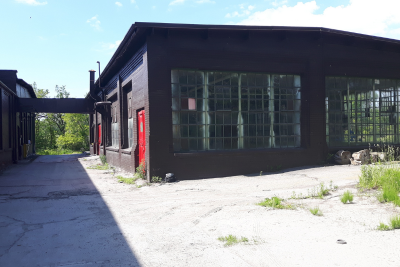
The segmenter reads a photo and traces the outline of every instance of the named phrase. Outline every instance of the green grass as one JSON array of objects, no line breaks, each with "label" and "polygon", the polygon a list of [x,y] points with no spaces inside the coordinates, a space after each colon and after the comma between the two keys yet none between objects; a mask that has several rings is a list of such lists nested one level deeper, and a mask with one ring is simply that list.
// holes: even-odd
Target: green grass
[{"label": "green grass", "polygon": [[36,152],[37,155],[57,155],[74,154],[80,154],[83,152],[79,151],[75,151],[67,149],[37,149]]},{"label": "green grass", "polygon": [[229,235],[227,236],[223,236],[218,238],[219,241],[224,242],[225,242],[224,246],[231,246],[240,243],[244,243],[250,241],[245,237],[241,237],[240,239],[233,235]]},{"label": "green grass", "polygon": [[400,206],[400,200],[399,196],[400,190],[400,165],[391,163],[387,164],[378,163],[373,165],[366,165],[362,166],[361,171],[361,175],[359,179],[359,185],[360,189],[378,189],[382,191],[377,197],[380,202],[393,202],[395,205]]},{"label": "green grass", "polygon": [[126,178],[122,176],[118,175],[120,176],[116,176],[116,177],[118,180],[120,182],[128,184],[134,184],[135,182],[138,178],[135,177],[131,178]]},{"label": "green grass", "polygon": [[395,216],[391,217],[390,221],[390,225],[392,229],[400,229],[400,215]]},{"label": "green grass", "polygon": [[346,190],[340,199],[343,204],[347,204],[347,202],[351,203],[353,200],[353,195],[348,189],[347,192]]},{"label": "green grass", "polygon": [[106,155],[100,155],[99,157],[101,161],[101,162],[104,166],[107,162]]},{"label": "green grass", "polygon": [[271,207],[275,209],[294,209],[294,207],[290,204],[285,204],[281,203],[285,200],[275,196],[270,199],[271,198],[267,198],[263,201],[256,204],[265,207]]},{"label": "green grass", "polygon": [[321,216],[323,215],[322,212],[319,208],[320,207],[313,207],[315,208],[310,208],[309,210],[313,215],[317,216]]},{"label": "green grass", "polygon": [[301,199],[314,198],[318,198],[323,199],[324,196],[329,195],[329,192],[332,191],[336,191],[338,188],[338,186],[334,185],[333,184],[331,180],[329,188],[328,186],[327,188],[324,183],[321,183],[310,190],[309,188],[307,191],[307,195],[304,195],[301,193],[297,195],[293,190],[292,196],[289,198],[294,199]]},{"label": "green grass", "polygon": [[377,230],[383,231],[387,231],[391,230],[390,226],[387,225],[381,222],[377,228]]},{"label": "green grass", "polygon": [[377,230],[385,231],[397,229],[400,229],[400,215],[396,215],[396,216],[391,217],[389,221],[389,225],[387,225],[381,222],[377,228]]},{"label": "green grass", "polygon": [[88,169],[103,170],[107,170],[111,168],[109,167],[108,163],[103,164],[105,165],[97,164],[99,165],[93,165],[86,168]]}]

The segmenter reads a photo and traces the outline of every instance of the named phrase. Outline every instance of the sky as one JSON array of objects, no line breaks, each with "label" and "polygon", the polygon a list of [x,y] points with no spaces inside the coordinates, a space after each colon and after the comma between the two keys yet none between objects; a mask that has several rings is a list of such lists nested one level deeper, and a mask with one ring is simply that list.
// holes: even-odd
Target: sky
[{"label": "sky", "polygon": [[72,97],[80,98],[85,96],[89,89],[89,69],[96,69],[96,80],[98,73],[97,61],[101,61],[101,71],[105,67],[132,24],[136,22],[155,22],[174,23],[285,26],[310,26],[330,28],[396,39],[400,39],[400,0],[320,0],[308,1],[274,0],[140,0],[0,0],[0,69],[13,69],[18,71],[18,77],[31,84],[36,83],[38,88],[48,89],[53,97],[55,93],[55,85],[65,85]]}]

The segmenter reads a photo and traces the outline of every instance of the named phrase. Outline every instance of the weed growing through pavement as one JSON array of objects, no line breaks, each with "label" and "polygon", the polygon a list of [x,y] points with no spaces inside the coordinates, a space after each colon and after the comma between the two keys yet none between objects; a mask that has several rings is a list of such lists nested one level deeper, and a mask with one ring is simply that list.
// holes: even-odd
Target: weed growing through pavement
[{"label": "weed growing through pavement", "polygon": [[391,217],[389,221],[389,225],[387,225],[381,222],[379,226],[378,225],[377,230],[385,231],[397,229],[400,229],[400,215],[396,215],[392,217]]},{"label": "weed growing through pavement", "polygon": [[297,195],[296,194],[294,190],[291,197],[291,199],[301,199],[314,198],[318,198],[323,199],[324,196],[329,195],[329,191],[336,191],[338,188],[338,186],[334,185],[333,184],[331,180],[329,188],[328,186],[327,188],[323,182],[319,185],[315,187],[310,190],[309,188],[307,191],[307,195],[304,195],[301,193]]},{"label": "weed growing through pavement", "polygon": [[116,178],[117,178],[119,182],[129,184],[134,184],[135,182],[138,178],[136,177],[130,178],[126,178],[122,176],[116,176]]},{"label": "weed growing through pavement", "polygon": [[242,242],[244,243],[250,241],[245,237],[241,237],[240,239],[233,235],[229,235],[227,236],[222,236],[218,238],[219,241],[224,242],[225,242],[224,246],[231,246]]},{"label": "weed growing through pavement", "polygon": [[158,176],[154,176],[151,178],[151,182],[154,183],[161,183],[162,182],[162,178]]},{"label": "weed growing through pavement", "polygon": [[146,166],[145,161],[141,161],[143,162],[141,163],[140,164],[136,169],[136,171],[134,175],[136,177],[139,179],[145,179],[146,175]]},{"label": "weed growing through pavement", "polygon": [[100,155],[99,157],[103,166],[104,165],[107,163],[106,155]]},{"label": "weed growing through pavement", "polygon": [[321,216],[323,215],[322,212],[319,208],[320,207],[313,207],[315,208],[310,208],[309,210],[313,215],[317,216]]},{"label": "weed growing through pavement", "polygon": [[106,170],[110,169],[110,165],[109,167],[108,163],[103,164],[105,165],[97,164],[99,165],[93,165],[86,168],[88,169],[102,170]]},{"label": "weed growing through pavement", "polygon": [[377,228],[377,230],[384,231],[388,231],[392,229],[387,225],[381,222]]},{"label": "weed growing through pavement", "polygon": [[391,217],[390,221],[390,225],[392,229],[400,229],[400,215],[395,216]]},{"label": "weed growing through pavement", "polygon": [[340,199],[343,204],[347,204],[347,202],[351,203],[353,200],[353,195],[348,189],[347,192],[346,190]]},{"label": "weed growing through pavement", "polygon": [[271,198],[267,198],[263,201],[256,204],[265,207],[271,207],[275,209],[292,209],[296,208],[294,206],[290,204],[286,204],[282,203],[284,200],[278,197],[275,196],[270,199]]}]

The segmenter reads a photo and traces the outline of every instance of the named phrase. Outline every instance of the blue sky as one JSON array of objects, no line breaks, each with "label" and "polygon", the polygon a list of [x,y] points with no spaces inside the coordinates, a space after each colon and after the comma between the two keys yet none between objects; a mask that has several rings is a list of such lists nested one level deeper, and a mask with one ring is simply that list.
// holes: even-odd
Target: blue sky
[{"label": "blue sky", "polygon": [[36,82],[39,88],[49,89],[53,96],[55,85],[65,85],[72,97],[83,97],[88,90],[89,80],[89,69],[99,70],[96,61],[100,61],[102,69],[106,65],[131,25],[136,22],[155,22],[178,23],[213,24],[279,25],[286,26],[315,26],[332,28],[391,38],[400,39],[400,0],[325,0],[303,1],[281,0],[229,0],[118,0],[0,0],[0,21],[1,44],[0,55],[0,69],[17,69],[19,77],[30,83]]}]

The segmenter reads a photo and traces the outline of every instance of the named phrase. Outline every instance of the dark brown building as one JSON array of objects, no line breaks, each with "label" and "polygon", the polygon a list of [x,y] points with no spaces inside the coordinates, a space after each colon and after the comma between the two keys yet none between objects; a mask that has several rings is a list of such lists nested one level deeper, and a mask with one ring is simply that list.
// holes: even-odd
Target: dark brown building
[{"label": "dark brown building", "polygon": [[0,94],[1,126],[0,131],[1,135],[0,142],[0,164],[7,164],[14,163],[34,153],[35,137],[35,114],[31,112],[19,112],[19,99],[24,98],[36,98],[33,88],[23,80],[18,78],[16,70],[0,70]]},{"label": "dark brown building", "polygon": [[96,99],[96,114],[91,117],[91,153],[106,154],[109,163],[133,173],[143,156],[146,164],[148,178],[172,172],[180,179],[189,179],[253,173],[278,168],[315,164],[323,161],[329,152],[344,148],[359,149],[374,143],[399,144],[400,52],[400,41],[323,28],[169,24],[151,23],[134,23],[95,84],[91,83],[91,94],[87,97]]}]

